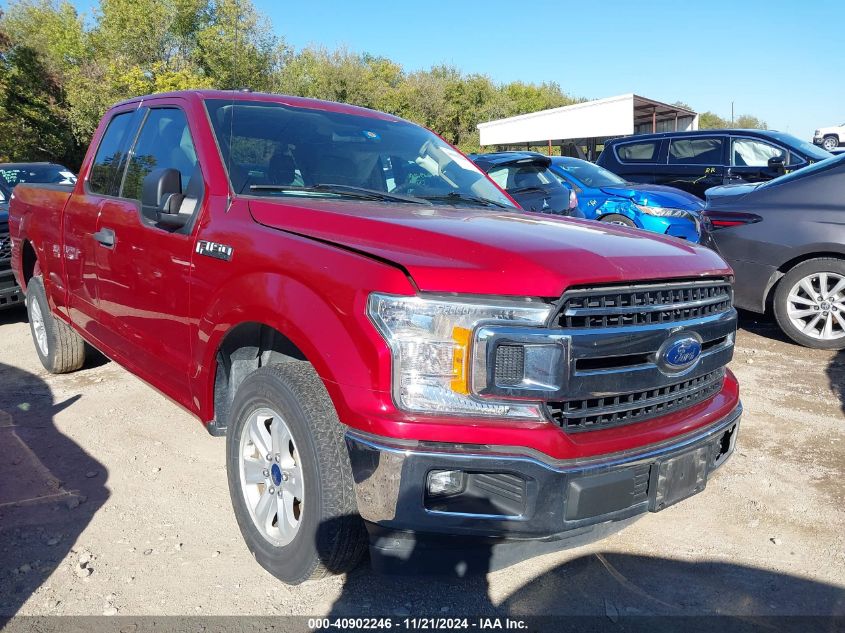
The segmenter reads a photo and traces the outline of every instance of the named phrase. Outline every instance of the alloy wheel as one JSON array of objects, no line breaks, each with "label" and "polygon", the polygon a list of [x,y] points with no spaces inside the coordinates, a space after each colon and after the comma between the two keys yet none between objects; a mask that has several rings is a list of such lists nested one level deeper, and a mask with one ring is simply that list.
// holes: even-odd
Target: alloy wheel
[{"label": "alloy wheel", "polygon": [[239,455],[239,468],[241,491],[254,525],[265,539],[275,546],[285,546],[295,538],[301,524],[304,496],[303,474],[298,451],[288,426],[278,412],[268,408],[261,408],[252,413],[248,421],[242,428]]},{"label": "alloy wheel", "polygon": [[37,299],[33,298],[30,303],[30,314],[32,326],[36,343],[43,357],[47,357],[49,353],[47,337],[44,318],[40,305]]},{"label": "alloy wheel", "polygon": [[845,336],[845,276],[831,272],[817,272],[802,278],[791,288],[787,298],[787,315],[792,325],[805,335],[816,339],[828,341]]}]

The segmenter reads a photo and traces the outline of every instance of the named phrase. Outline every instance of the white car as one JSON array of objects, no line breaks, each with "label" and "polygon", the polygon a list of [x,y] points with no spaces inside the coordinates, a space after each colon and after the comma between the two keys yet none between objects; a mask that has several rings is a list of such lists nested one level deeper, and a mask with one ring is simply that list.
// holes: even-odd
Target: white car
[{"label": "white car", "polygon": [[822,146],[825,150],[830,151],[835,149],[841,144],[845,144],[845,122],[841,125],[816,129],[813,139],[814,144]]}]

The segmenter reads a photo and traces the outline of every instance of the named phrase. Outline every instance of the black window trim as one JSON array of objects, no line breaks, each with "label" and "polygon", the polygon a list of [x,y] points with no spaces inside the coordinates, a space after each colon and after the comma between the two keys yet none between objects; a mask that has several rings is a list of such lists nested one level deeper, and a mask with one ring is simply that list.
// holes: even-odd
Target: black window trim
[{"label": "black window trim", "polygon": [[[790,154],[796,154],[795,150],[785,147],[778,143],[762,137],[745,134],[729,134],[728,167],[744,167],[733,165],[733,157],[732,144],[734,139],[743,139],[755,141],[770,145],[784,151],[788,158]],[[798,156],[802,159],[803,163],[807,162],[806,158],[802,156]],[[788,161],[785,167],[789,168]]]},{"label": "black window trim", "polygon": [[[151,221],[142,214],[140,201],[122,196],[126,173],[130,162],[126,158],[133,154],[141,132],[151,110],[156,109],[180,109],[185,116],[192,142],[196,136],[195,131],[191,127],[191,121],[185,108],[169,99],[165,100],[148,102],[140,101],[136,103],[128,104],[126,108],[121,107],[114,110],[98,145],[97,152],[110,123],[118,114],[133,113],[141,113],[139,123],[127,146],[120,148],[124,149],[121,168],[120,185],[118,189],[118,195],[105,194],[91,191],[89,187],[90,165],[83,183],[83,190],[86,195],[108,200],[114,200],[124,202],[130,202],[135,205],[141,225],[157,231],[169,234],[190,235],[198,224],[197,220],[201,214],[203,205],[206,200],[207,194],[205,183],[206,174],[197,151],[197,163],[203,178],[203,195],[199,200],[190,220],[184,226],[174,230],[168,230]],[[92,160],[96,157],[96,150]]]},{"label": "black window trim", "polygon": [[[83,191],[85,195],[90,196],[113,200],[120,199],[119,195],[114,195],[107,193],[96,192],[91,189],[89,181],[96,157],[108,131],[109,127],[116,117],[123,114],[135,115],[141,108],[141,103],[135,103],[123,108],[115,109],[111,114],[108,122],[93,154],[83,181]],[[141,126],[139,125],[131,139],[126,139],[120,147],[121,155],[121,162],[123,162],[123,158],[128,152],[128,148],[133,146]],[[124,178],[121,174],[121,183]],[[125,173],[125,165],[123,165],[123,170]],[[120,188],[118,188],[118,194],[120,193]],[[129,141],[128,146],[125,141]],[[130,116],[130,124],[132,123]]]}]

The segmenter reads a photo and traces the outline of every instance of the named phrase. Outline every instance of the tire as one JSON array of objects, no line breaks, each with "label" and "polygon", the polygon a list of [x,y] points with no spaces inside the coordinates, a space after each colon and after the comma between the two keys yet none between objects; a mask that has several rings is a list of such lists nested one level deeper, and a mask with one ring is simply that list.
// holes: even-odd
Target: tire
[{"label": "tire", "polygon": [[45,369],[54,374],[68,373],[80,369],[85,362],[85,345],[83,340],[69,325],[52,314],[47,300],[42,278],[34,275],[27,285],[26,304],[32,337],[38,357]]},{"label": "tire", "polygon": [[622,225],[633,228],[637,228],[637,227],[633,220],[621,214],[611,213],[613,214],[608,214],[601,217],[600,221],[613,224]]},{"label": "tire", "polygon": [[[352,474],[342,426],[323,384],[310,364],[298,360],[258,369],[246,377],[238,388],[233,402],[226,448],[229,490],[237,522],[248,547],[259,564],[282,581],[293,584],[351,570],[360,562],[368,545],[366,530],[357,510]],[[262,441],[270,450],[271,459],[260,462]],[[268,431],[261,441],[252,441],[255,428]],[[247,482],[250,472],[258,482],[263,476],[265,484]],[[265,497],[271,501],[262,507]]]},{"label": "tire", "polygon": [[[778,283],[773,300],[773,309],[778,324],[784,333],[795,342],[806,347],[820,349],[839,350],[845,348],[845,260],[833,258],[819,258],[805,261],[792,268]],[[826,329],[826,323],[830,323],[830,330]],[[841,280],[842,288],[836,288]]]},{"label": "tire", "polygon": [[822,146],[825,150],[830,151],[837,148],[839,145],[839,138],[834,135],[828,135],[823,138]]}]

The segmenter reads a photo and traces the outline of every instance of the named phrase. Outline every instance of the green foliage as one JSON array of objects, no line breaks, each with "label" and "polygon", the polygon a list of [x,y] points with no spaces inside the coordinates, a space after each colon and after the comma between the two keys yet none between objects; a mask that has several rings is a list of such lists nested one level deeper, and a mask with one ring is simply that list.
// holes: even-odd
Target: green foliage
[{"label": "green foliage", "polygon": [[707,112],[700,113],[699,126],[700,129],[721,129],[728,128],[751,129],[767,129],[767,123],[754,116],[746,114],[738,116],[732,124],[730,119],[725,119],[708,110]]},{"label": "green foliage", "polygon": [[[0,159],[32,160],[49,158],[77,168],[88,142],[105,110],[115,103],[135,96],[190,88],[253,89],[338,101],[389,112],[424,125],[467,152],[479,150],[477,123],[575,103],[580,100],[567,95],[557,83],[530,84],[519,81],[498,85],[485,75],[462,73],[457,67],[442,65],[409,73],[390,59],[344,49],[330,50],[314,46],[293,52],[275,35],[269,20],[255,9],[250,0],[101,0],[92,16],[80,16],[68,0],[10,0],[6,14],[0,13]],[[701,128],[725,127],[729,123],[709,111],[701,114]],[[765,127],[765,122],[744,114],[735,124],[744,127]]]}]

